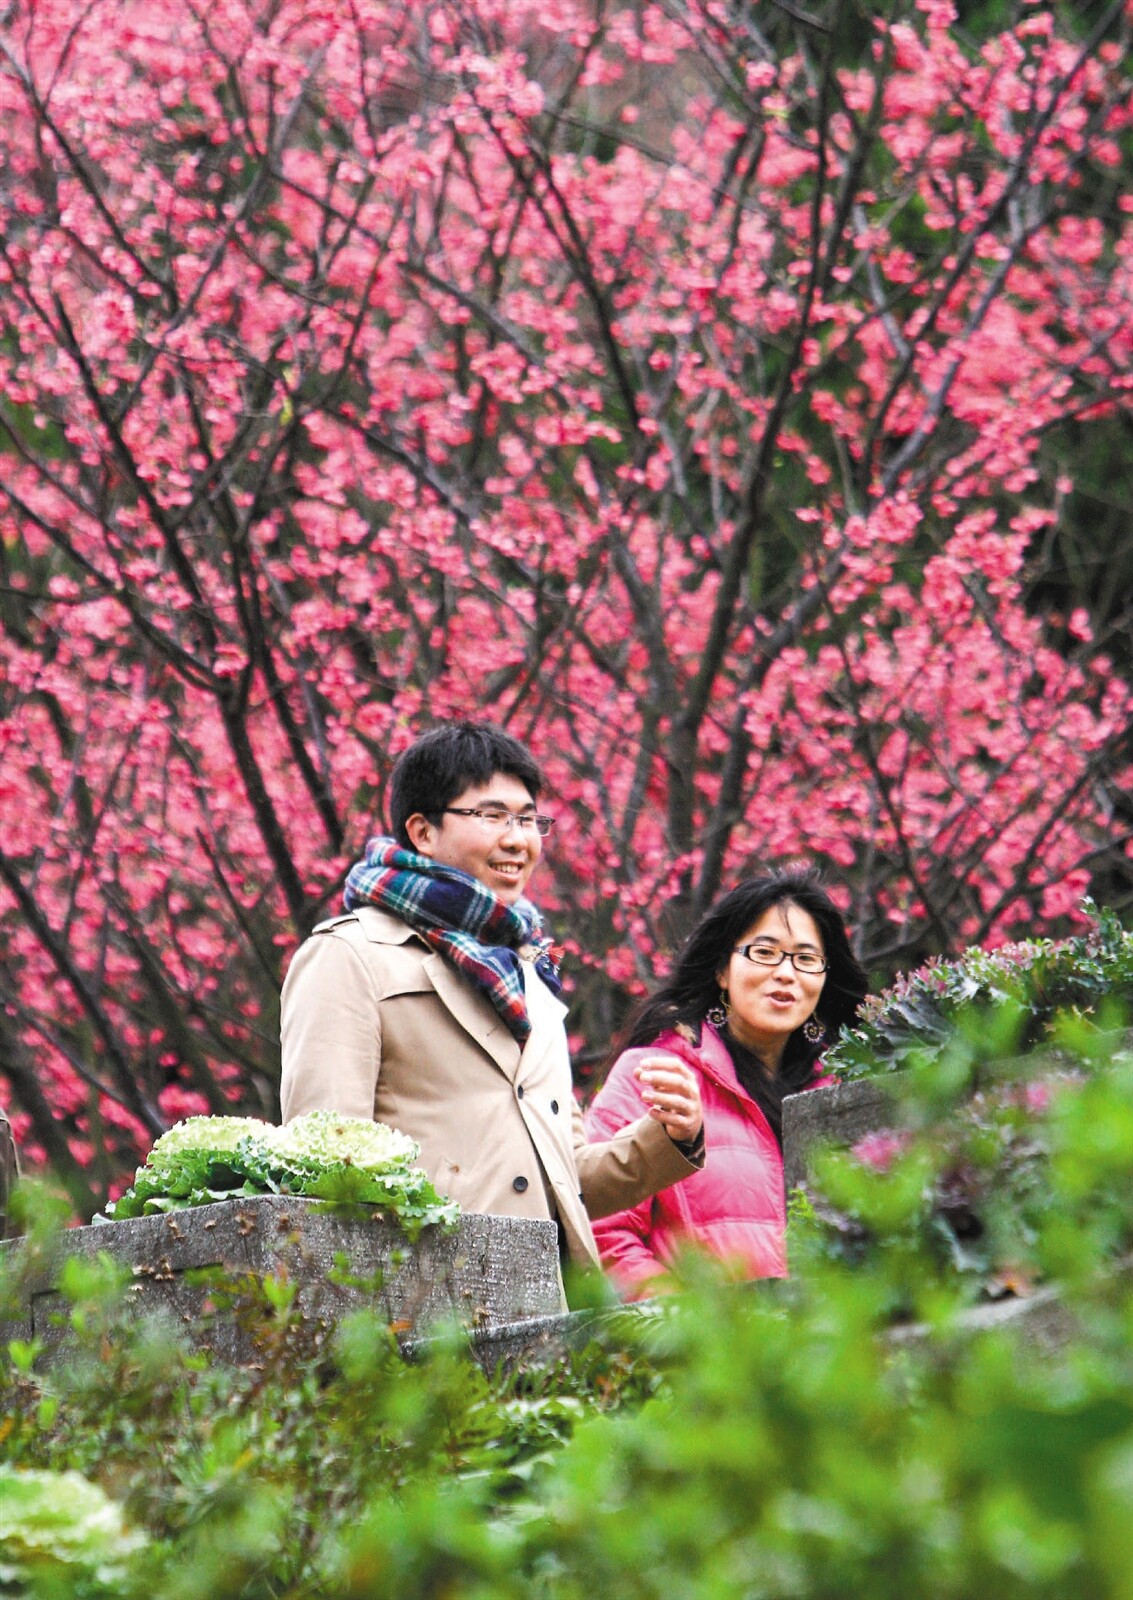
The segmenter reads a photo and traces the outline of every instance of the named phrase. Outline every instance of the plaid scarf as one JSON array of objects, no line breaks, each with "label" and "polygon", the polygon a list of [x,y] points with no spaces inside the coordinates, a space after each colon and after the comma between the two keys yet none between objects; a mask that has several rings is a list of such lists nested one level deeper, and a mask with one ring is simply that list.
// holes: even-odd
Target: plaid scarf
[{"label": "plaid scarf", "polygon": [[555,995],[562,987],[539,912],[532,903],[522,897],[509,907],[472,875],[398,846],[392,838],[376,837],[368,841],[365,856],[348,872],[344,897],[347,911],[366,904],[383,909],[407,924],[419,937],[453,964],[496,1008],[516,1041],[524,1045],[531,1031],[519,958],[531,960],[539,976]]}]

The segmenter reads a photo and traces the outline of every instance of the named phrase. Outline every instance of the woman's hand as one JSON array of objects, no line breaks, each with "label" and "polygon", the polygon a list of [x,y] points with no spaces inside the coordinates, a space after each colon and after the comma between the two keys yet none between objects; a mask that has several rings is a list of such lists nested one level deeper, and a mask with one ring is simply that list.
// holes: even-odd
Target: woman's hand
[{"label": "woman's hand", "polygon": [[702,1128],[703,1116],[698,1078],[689,1066],[678,1058],[667,1053],[645,1056],[633,1071],[640,1085],[641,1094],[651,1116],[660,1121],[671,1138],[678,1142],[690,1142],[697,1138]]}]

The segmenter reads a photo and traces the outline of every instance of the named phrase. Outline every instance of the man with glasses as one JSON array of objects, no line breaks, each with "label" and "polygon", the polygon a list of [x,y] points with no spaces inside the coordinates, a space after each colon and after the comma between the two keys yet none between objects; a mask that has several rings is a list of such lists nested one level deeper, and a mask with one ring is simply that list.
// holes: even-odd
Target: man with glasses
[{"label": "man with glasses", "polygon": [[598,1261],[589,1219],[624,1209],[696,1171],[703,1162],[699,1089],[695,1075],[678,1060],[646,1071],[641,1085],[647,1113],[606,1141],[588,1143],[573,1095],[558,973],[539,913],[524,893],[553,820],[537,810],[543,775],[525,747],[494,725],[455,722],[431,730],[398,758],[389,792],[392,836],[375,838],[346,878],[345,914],[320,925],[294,956],[282,993],[282,1103],[284,1120],[317,1108],[375,1118],[403,1131],[420,1143],[420,1163],[438,1189],[472,1212],[557,1219],[566,1254],[581,1265]]}]

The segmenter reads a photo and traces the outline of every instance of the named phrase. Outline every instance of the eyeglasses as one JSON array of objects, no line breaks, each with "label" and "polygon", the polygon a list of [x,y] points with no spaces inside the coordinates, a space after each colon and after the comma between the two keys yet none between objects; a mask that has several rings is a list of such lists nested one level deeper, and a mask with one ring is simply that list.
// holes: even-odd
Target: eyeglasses
[{"label": "eyeglasses", "polygon": [[554,818],[536,813],[514,813],[502,807],[470,808],[450,808],[444,808],[444,813],[472,817],[492,831],[504,834],[515,824],[524,832],[536,831],[541,837],[547,837],[554,824]]},{"label": "eyeglasses", "polygon": [[828,963],[817,950],[786,951],[774,944],[757,942],[735,947],[733,951],[755,964],[768,967],[778,967],[784,959],[788,959],[797,972],[814,975],[826,971]]}]

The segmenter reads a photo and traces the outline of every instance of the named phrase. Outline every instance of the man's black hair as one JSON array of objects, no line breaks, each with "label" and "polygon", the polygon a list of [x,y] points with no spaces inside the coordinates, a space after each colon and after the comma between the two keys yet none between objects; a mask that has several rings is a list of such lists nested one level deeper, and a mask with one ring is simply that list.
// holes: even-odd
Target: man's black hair
[{"label": "man's black hair", "polygon": [[438,825],[446,808],[469,787],[487,784],[496,773],[517,778],[536,802],[544,782],[541,770],[525,747],[496,724],[457,721],[442,724],[425,733],[397,759],[390,779],[389,806],[391,833],[404,848],[411,845],[404,824],[417,812]]}]

